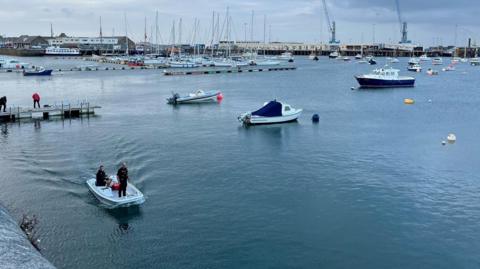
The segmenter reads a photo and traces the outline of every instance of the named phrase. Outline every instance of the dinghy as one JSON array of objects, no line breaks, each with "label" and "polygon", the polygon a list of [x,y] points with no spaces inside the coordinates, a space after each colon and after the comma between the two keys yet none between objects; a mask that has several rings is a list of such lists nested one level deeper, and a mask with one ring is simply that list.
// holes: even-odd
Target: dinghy
[{"label": "dinghy", "polygon": [[274,100],[264,104],[263,107],[256,111],[252,112],[248,112],[241,114],[238,118],[239,121],[247,125],[270,124],[291,122],[296,121],[301,114],[303,109],[296,109],[287,104]]},{"label": "dinghy", "polygon": [[[145,200],[143,193],[135,187],[132,183],[128,183],[126,192],[127,196],[118,197],[118,190],[113,190],[109,187],[99,186],[94,185],[97,179],[93,178],[86,181],[87,185],[90,190],[99,201],[106,205],[114,207],[119,206],[135,205],[142,204]],[[116,177],[110,176],[112,183],[118,183]]]},{"label": "dinghy", "polygon": [[211,102],[220,101],[223,97],[221,92],[219,91],[208,91],[206,92],[202,90],[198,90],[194,93],[191,93],[187,95],[182,96],[177,93],[174,93],[172,97],[167,98],[168,105],[169,104],[177,104],[198,103]]}]

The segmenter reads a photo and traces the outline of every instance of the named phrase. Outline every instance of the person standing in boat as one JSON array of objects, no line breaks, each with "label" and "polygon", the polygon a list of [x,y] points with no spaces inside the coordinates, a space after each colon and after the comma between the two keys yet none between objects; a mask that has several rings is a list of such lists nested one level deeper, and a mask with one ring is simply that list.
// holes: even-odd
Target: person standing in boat
[{"label": "person standing in boat", "polygon": [[123,196],[126,196],[127,183],[128,179],[128,170],[125,162],[123,162],[121,166],[118,170],[117,173],[117,177],[119,181],[120,185],[119,193],[119,197],[121,197],[123,192]]},{"label": "person standing in boat", "polygon": [[96,177],[96,186],[110,186],[110,184],[112,180],[110,179],[109,179],[104,170],[104,166],[102,165],[101,164],[97,172]]},{"label": "person standing in boat", "polygon": [[2,109],[3,106],[3,112],[6,112],[6,108],[7,100],[6,96],[4,96],[0,98],[0,113]]},{"label": "person standing in boat", "polygon": [[38,104],[38,108],[40,108],[40,95],[38,93],[34,93],[32,96],[34,104],[34,108],[36,108],[37,103]]}]

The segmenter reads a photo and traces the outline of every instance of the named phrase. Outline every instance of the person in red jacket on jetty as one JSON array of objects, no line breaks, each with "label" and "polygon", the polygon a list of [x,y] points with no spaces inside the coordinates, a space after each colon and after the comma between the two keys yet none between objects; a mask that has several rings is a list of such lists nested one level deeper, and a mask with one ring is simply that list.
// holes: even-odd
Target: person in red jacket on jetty
[{"label": "person in red jacket on jetty", "polygon": [[36,108],[36,104],[38,104],[38,108],[40,108],[40,95],[38,93],[34,93],[32,96],[34,104],[34,108]]}]

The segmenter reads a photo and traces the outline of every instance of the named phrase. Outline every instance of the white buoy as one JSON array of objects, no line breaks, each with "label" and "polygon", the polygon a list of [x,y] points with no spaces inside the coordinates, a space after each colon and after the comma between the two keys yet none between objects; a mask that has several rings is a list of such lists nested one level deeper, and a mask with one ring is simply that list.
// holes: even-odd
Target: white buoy
[{"label": "white buoy", "polygon": [[351,87],[351,90],[355,90],[355,87]]},{"label": "white buoy", "polygon": [[446,141],[442,141],[441,143],[444,147],[446,145]]},{"label": "white buoy", "polygon": [[447,138],[448,142],[452,144],[456,142],[456,138],[455,134],[451,133],[447,136]]},{"label": "white buoy", "polygon": [[432,101],[432,99],[428,99],[428,102],[431,103]]}]

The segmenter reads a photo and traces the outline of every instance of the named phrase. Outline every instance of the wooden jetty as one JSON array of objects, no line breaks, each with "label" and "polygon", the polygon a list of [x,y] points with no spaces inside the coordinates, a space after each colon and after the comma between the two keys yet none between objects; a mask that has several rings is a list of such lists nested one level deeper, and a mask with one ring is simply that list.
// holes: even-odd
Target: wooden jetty
[{"label": "wooden jetty", "polygon": [[40,108],[33,108],[11,107],[5,110],[7,112],[0,111],[0,121],[13,121],[23,119],[48,119],[51,117],[63,117],[67,118],[74,117],[78,117],[82,115],[90,115],[95,113],[95,109],[99,109],[102,107],[93,105],[87,102],[82,102],[76,105],[66,104],[56,105],[52,106],[48,105]]},{"label": "wooden jetty", "polygon": [[275,67],[256,67],[240,68],[218,69],[214,69],[192,70],[174,70],[176,71],[168,70],[164,70],[164,75],[169,76],[192,75],[200,75],[215,74],[238,73],[260,72],[279,71],[296,70],[296,66],[279,66]]}]

